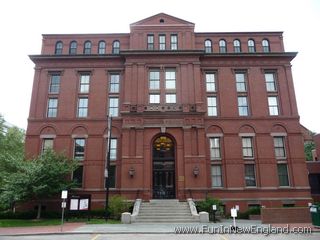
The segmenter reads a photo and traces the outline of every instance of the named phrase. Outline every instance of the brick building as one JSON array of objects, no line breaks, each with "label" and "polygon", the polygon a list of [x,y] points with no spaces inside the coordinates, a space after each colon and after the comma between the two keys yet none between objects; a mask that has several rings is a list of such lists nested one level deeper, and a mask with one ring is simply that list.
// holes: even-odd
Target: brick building
[{"label": "brick building", "polygon": [[297,53],[284,51],[282,32],[194,32],[195,24],[166,14],[160,13],[130,25],[130,33],[108,34],[65,34],[43,35],[42,54],[29,56],[35,64],[35,72],[26,142],[26,149],[29,156],[39,154],[49,146],[79,160],[81,167],[73,173],[73,178],[79,182],[76,192],[91,194],[94,207],[102,207],[104,203],[105,182],[104,173],[107,146],[107,116],[112,116],[111,165],[109,170],[111,194],[120,194],[132,199],[139,197],[145,200],[156,198],[199,199],[209,196],[221,199],[228,208],[237,203],[243,210],[252,205],[278,206],[287,205],[305,206],[311,200],[302,139],[290,63]]}]

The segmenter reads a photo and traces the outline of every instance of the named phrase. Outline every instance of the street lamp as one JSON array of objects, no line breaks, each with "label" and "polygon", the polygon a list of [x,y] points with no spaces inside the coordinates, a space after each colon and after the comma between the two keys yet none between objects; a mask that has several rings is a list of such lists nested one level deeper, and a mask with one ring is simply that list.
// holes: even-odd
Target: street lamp
[{"label": "street lamp", "polygon": [[105,179],[105,219],[107,222],[108,218],[108,214],[109,196],[109,183],[110,175],[109,177],[110,163],[110,157],[111,139],[111,135],[112,121],[112,117],[110,116],[108,116],[108,125],[107,144],[107,155],[105,165],[105,169],[104,173]]}]

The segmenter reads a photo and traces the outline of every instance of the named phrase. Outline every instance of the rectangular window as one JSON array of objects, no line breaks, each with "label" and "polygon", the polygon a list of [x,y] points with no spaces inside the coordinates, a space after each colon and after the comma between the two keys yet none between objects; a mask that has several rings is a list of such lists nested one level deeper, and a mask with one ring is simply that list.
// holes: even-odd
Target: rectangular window
[{"label": "rectangular window", "polygon": [[272,92],[276,91],[276,89],[275,74],[273,73],[265,73],[265,78],[266,88],[268,92]]},{"label": "rectangular window", "polygon": [[79,98],[78,103],[78,109],[77,116],[80,117],[87,117],[88,113],[88,98]]},{"label": "rectangular window", "polygon": [[54,139],[50,138],[45,138],[47,139],[43,139],[42,146],[41,154],[42,152],[43,154],[46,150],[53,149],[53,143]]},{"label": "rectangular window", "polygon": [[159,35],[159,50],[165,50],[166,48],[166,39],[165,35]]},{"label": "rectangular window", "polygon": [[253,140],[252,137],[242,137],[242,150],[243,158],[254,158],[253,144]]},{"label": "rectangular window", "polygon": [[120,76],[119,74],[110,74],[110,86],[109,93],[119,93]]},{"label": "rectangular window", "polygon": [[175,69],[169,69],[165,71],[165,88],[168,89],[175,89],[176,87],[176,73]]},{"label": "rectangular window", "polygon": [[278,100],[276,96],[271,96],[273,97],[268,97],[268,101],[269,113],[270,116],[275,116],[279,115],[279,113]]},{"label": "rectangular window", "polygon": [[246,89],[246,74],[244,73],[236,73],[236,86],[237,92],[244,92],[248,91]]},{"label": "rectangular window", "polygon": [[217,102],[216,97],[207,97],[208,111],[208,116],[217,116]]},{"label": "rectangular window", "polygon": [[58,74],[52,74],[50,78],[49,93],[55,94],[59,93],[60,85],[60,75]]},{"label": "rectangular window", "polygon": [[119,99],[115,97],[111,97],[113,98],[109,98],[109,116],[116,117],[118,117],[119,113]]},{"label": "rectangular window", "polygon": [[284,141],[284,137],[280,136],[281,137],[276,137],[272,138],[274,139],[274,147],[275,155],[276,159],[284,159],[286,158],[286,154]]},{"label": "rectangular window", "polygon": [[178,48],[178,36],[176,34],[172,34],[170,37],[170,46],[171,50],[177,50]]},{"label": "rectangular window", "polygon": [[287,165],[288,164],[278,164],[277,166],[278,170],[279,186],[289,186],[288,172]]},{"label": "rectangular window", "polygon": [[239,115],[242,116],[247,116],[249,115],[249,111],[248,106],[247,97],[245,96],[241,96],[239,97],[238,98],[238,105]]},{"label": "rectangular window", "polygon": [[77,160],[84,160],[85,146],[85,139],[81,138],[79,138],[74,140],[74,159]]},{"label": "rectangular window", "polygon": [[149,73],[149,89],[153,90],[157,90],[160,89],[160,71],[158,70],[151,70]]},{"label": "rectangular window", "polygon": [[[109,181],[109,187],[111,188],[115,188],[116,176],[116,167],[115,165],[111,165],[109,171],[108,169]],[[107,180],[106,178],[105,185],[106,187],[107,185]]]},{"label": "rectangular window", "polygon": [[160,102],[160,94],[150,94],[149,97],[149,103],[155,104],[159,104]]},{"label": "rectangular window", "polygon": [[77,188],[82,188],[83,184],[83,166],[81,165],[82,166],[78,166],[78,167],[74,172],[73,170],[72,178],[75,183]]},{"label": "rectangular window", "polygon": [[176,103],[176,94],[166,94],[166,103]]},{"label": "rectangular window", "polygon": [[251,187],[256,186],[255,168],[255,165],[253,164],[246,164],[245,167],[245,182],[247,187]]},{"label": "rectangular window", "polygon": [[50,98],[49,97],[48,102],[47,117],[57,117],[58,100],[57,98]]},{"label": "rectangular window", "polygon": [[154,50],[154,35],[150,34],[148,35],[147,36],[147,49],[150,50]]},{"label": "rectangular window", "polygon": [[80,93],[87,93],[89,92],[90,76],[89,74],[81,74],[80,77]]},{"label": "rectangular window", "polygon": [[220,142],[220,138],[218,137],[212,137],[214,138],[210,138],[210,159],[213,160],[219,160],[221,159]]},{"label": "rectangular window", "polygon": [[117,139],[113,139],[115,138],[111,139],[110,146],[110,160],[116,160],[117,158]]},{"label": "rectangular window", "polygon": [[222,173],[221,166],[219,165],[212,165],[211,168],[211,173],[212,187],[222,187]]},{"label": "rectangular window", "polygon": [[207,73],[205,74],[206,78],[206,91],[209,92],[215,92],[216,90],[215,78],[215,74],[213,73]]}]

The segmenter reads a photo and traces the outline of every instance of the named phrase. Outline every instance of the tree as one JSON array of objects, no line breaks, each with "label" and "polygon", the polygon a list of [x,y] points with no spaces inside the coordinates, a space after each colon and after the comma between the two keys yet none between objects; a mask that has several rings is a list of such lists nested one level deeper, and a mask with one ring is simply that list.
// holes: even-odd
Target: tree
[{"label": "tree", "polygon": [[304,145],[304,149],[307,162],[308,161],[312,161],[313,159],[312,150],[316,149],[315,148],[315,143],[310,141],[308,143],[307,141]]},{"label": "tree", "polygon": [[24,161],[17,167],[17,171],[5,177],[4,180],[3,191],[0,197],[0,201],[10,204],[12,201],[22,203],[31,200],[36,200],[38,207],[37,219],[41,218],[41,208],[43,200],[51,197],[61,192],[62,190],[71,188],[75,184],[67,176],[78,167],[77,161],[68,158],[64,155],[47,149],[43,154],[32,160]]}]

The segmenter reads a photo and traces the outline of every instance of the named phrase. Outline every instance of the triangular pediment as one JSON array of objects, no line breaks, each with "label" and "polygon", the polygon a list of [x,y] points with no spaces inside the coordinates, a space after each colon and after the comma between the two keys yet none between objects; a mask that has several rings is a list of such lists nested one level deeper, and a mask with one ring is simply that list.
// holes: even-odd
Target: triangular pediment
[{"label": "triangular pediment", "polygon": [[163,13],[160,13],[144,19],[143,19],[134,23],[130,24],[131,27],[138,26],[148,26],[167,25],[178,25],[193,26],[194,28],[194,23],[186,21],[182,19]]}]

